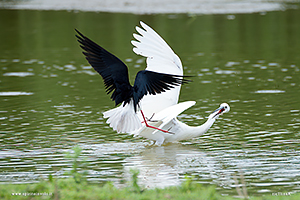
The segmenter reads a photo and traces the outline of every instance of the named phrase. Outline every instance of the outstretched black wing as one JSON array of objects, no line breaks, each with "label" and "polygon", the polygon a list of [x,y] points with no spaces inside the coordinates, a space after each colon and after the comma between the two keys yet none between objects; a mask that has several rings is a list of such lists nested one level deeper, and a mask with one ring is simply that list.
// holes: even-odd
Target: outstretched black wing
[{"label": "outstretched black wing", "polygon": [[80,47],[84,50],[83,53],[90,64],[102,77],[108,94],[112,92],[111,99],[114,100],[116,105],[125,101],[125,104],[129,102],[133,97],[135,112],[139,102],[143,97],[145,95],[150,94],[155,95],[163,92],[181,84],[189,82],[189,80],[184,79],[186,76],[167,74],[161,73],[145,70],[139,71],[136,76],[134,86],[132,87],[129,82],[128,73],[128,69],[126,65],[119,59],[115,56],[104,49],[75,29],[78,34],[76,36],[80,44]]},{"label": "outstretched black wing", "polygon": [[136,76],[134,86],[133,85],[134,90],[133,97],[135,108],[136,110],[136,106],[143,97],[145,95],[149,94],[153,95],[158,94],[171,89],[175,86],[189,82],[191,81],[189,80],[183,79],[188,76],[184,76],[168,74],[167,74],[155,72],[153,71],[143,70],[138,72]]},{"label": "outstretched black wing", "polygon": [[86,57],[87,60],[90,64],[103,78],[106,89],[107,95],[113,91],[111,98],[115,103],[117,105],[122,102],[125,101],[129,102],[132,95],[132,87],[130,84],[128,76],[128,69],[126,65],[119,59],[91,40],[75,29],[78,34],[76,37],[78,38],[78,42],[82,45],[79,46],[84,50],[83,53]]}]

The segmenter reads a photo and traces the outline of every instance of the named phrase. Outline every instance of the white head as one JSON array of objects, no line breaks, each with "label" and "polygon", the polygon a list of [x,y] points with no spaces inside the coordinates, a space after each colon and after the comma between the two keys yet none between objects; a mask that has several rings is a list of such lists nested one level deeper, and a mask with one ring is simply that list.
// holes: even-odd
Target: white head
[{"label": "white head", "polygon": [[210,114],[209,118],[211,119],[214,118],[212,119],[217,119],[218,117],[224,113],[226,113],[230,111],[230,106],[226,103],[222,103],[219,108],[214,111],[214,112]]}]

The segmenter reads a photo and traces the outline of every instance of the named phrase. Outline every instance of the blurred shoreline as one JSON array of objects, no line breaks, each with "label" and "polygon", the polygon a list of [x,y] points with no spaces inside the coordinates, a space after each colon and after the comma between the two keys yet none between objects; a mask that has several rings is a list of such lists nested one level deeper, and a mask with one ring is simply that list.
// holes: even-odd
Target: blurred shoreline
[{"label": "blurred shoreline", "polygon": [[[204,14],[224,14],[247,13],[264,12],[280,10],[285,10],[286,8],[285,1],[252,0],[184,0],[186,1],[178,0],[102,0],[84,0],[86,1],[78,0],[13,0],[9,1],[0,1],[0,7],[7,9],[44,10],[58,10],[81,11],[104,12],[130,13],[137,14],[148,14],[177,13]],[[295,1],[291,2],[295,4]]]}]

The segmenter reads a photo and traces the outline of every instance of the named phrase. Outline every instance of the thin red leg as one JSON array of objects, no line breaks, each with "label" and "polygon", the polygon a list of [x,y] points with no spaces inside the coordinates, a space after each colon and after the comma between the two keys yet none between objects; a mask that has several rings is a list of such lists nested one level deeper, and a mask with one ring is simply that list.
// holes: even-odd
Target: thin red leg
[{"label": "thin red leg", "polygon": [[146,119],[144,115],[142,110],[140,110],[143,118],[144,120],[144,124],[145,122],[146,127],[152,128],[163,132],[165,133],[169,133],[169,131],[163,130],[153,126],[149,125],[148,124]]}]

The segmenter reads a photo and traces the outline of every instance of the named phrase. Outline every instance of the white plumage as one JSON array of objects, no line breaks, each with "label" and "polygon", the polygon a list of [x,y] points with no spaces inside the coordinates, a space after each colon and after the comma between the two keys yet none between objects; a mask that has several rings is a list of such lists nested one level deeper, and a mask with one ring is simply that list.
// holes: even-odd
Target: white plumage
[{"label": "white plumage", "polygon": [[132,100],[130,103],[125,106],[123,106],[124,103],[120,106],[113,109],[107,111],[103,113],[104,117],[104,118],[108,118],[107,122],[113,129],[119,133],[121,132],[124,133],[129,133],[138,129],[142,127],[142,124],[140,119],[138,116],[134,111],[133,104]]},{"label": "white plumage", "polygon": [[[178,75],[183,75],[183,71],[182,64],[179,58],[168,45],[156,32],[143,22],[139,22],[143,28],[136,27],[137,32],[141,35],[133,34],[134,38],[139,41],[131,41],[134,46],[133,50],[136,54],[141,55],[147,58],[146,60],[147,66],[146,70],[154,71],[156,72],[173,74]],[[181,86],[176,86],[175,88],[166,91],[160,94],[154,95],[145,95],[141,102],[141,107],[145,115],[149,117],[154,113],[156,113],[172,105],[177,104]]]},{"label": "white plumage", "polygon": [[177,119],[177,116],[185,110],[192,106],[197,102],[194,101],[186,101],[169,107],[153,115],[151,121],[151,125],[159,128],[165,130],[167,130],[171,133],[164,133],[160,131],[151,129],[144,126],[137,130],[132,133],[132,134],[141,136],[155,141],[158,146],[164,143],[175,142],[175,141],[186,140],[201,136],[210,128],[218,117],[224,113],[229,112],[230,108],[227,103],[222,103],[219,108],[209,115],[207,121],[203,124],[199,126],[189,126],[182,122]]},{"label": "white plumage", "polygon": [[[194,101],[188,101],[177,104],[181,86],[179,85],[162,93],[154,95],[145,95],[139,104],[144,114],[148,120],[148,124],[170,132],[166,133],[152,128],[146,127],[140,112],[133,113],[132,104],[123,105],[108,111],[104,112],[104,117],[108,118],[107,122],[112,128],[118,132],[129,133],[137,136],[141,136],[152,140],[156,142],[156,144],[160,145],[164,143],[190,139],[201,135],[209,129],[220,115],[231,110],[228,104],[224,103],[214,112],[210,115],[205,123],[200,126],[191,127],[179,121],[176,117],[185,110],[197,103]],[[137,41],[131,41],[134,46],[133,51],[137,54],[146,57],[147,66],[146,70],[163,73],[178,75],[183,75],[183,69],[182,64],[179,58],[162,38],[152,29],[144,23],[140,22],[142,28],[136,26],[136,29],[139,34],[132,34]]]}]

